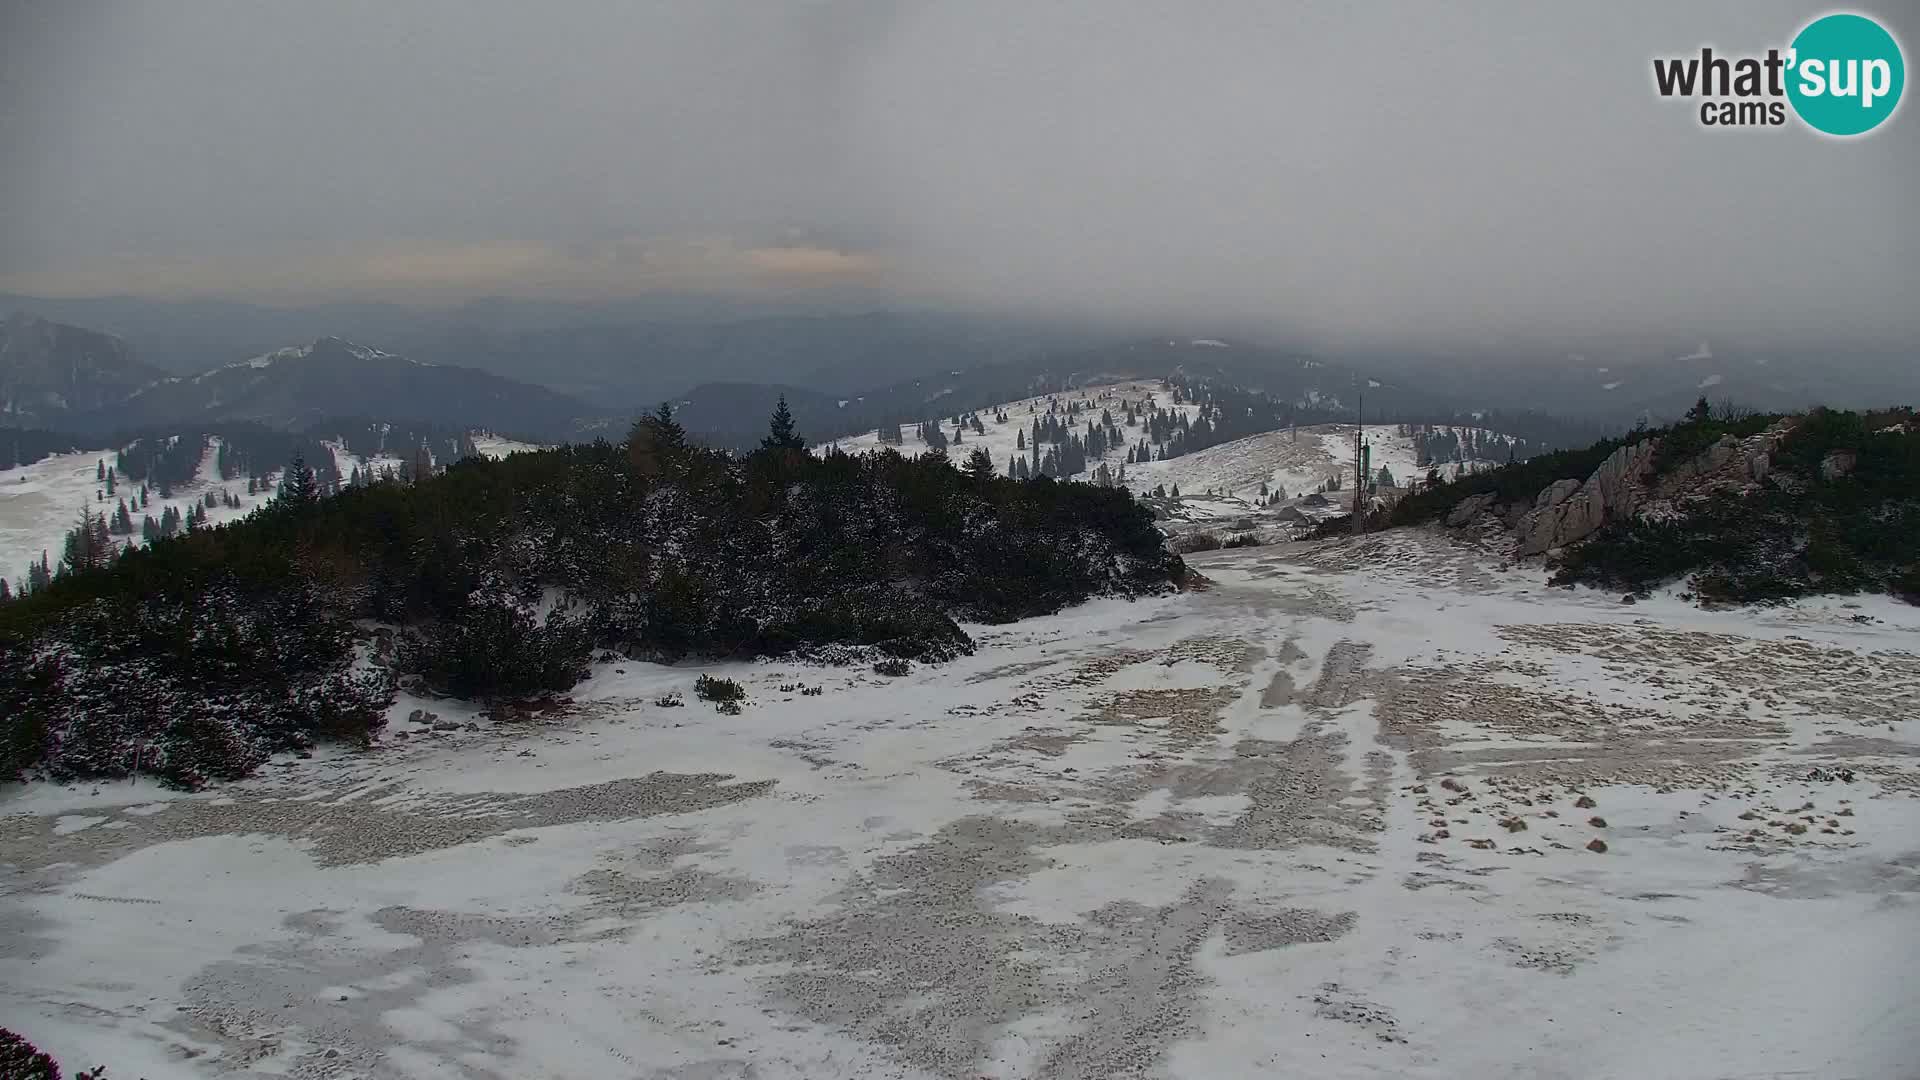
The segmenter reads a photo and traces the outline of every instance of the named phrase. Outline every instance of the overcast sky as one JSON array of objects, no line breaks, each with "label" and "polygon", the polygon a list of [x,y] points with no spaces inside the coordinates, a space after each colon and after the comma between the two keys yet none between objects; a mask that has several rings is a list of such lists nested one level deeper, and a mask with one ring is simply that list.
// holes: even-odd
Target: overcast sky
[{"label": "overcast sky", "polygon": [[[1227,322],[1345,338],[1714,330],[1920,342],[1920,115],[1911,101],[1872,137],[1826,140],[1802,128],[1710,132],[1689,105],[1653,95],[1652,57],[1782,46],[1822,5],[1751,2],[1666,4],[1181,2],[956,0],[928,3],[522,0],[94,3],[0,3],[0,289],[40,294],[205,294],[298,301],[350,295],[439,302],[479,295],[614,296],[656,289],[740,291],[859,283],[909,302]],[[1864,7],[1891,27],[1914,60],[1920,4]]]}]

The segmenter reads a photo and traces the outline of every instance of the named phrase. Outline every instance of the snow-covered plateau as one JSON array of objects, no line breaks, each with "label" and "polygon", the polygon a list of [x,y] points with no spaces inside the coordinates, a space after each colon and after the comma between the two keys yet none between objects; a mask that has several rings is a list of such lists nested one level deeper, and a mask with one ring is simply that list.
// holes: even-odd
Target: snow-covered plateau
[{"label": "snow-covered plateau", "polygon": [[[253,779],[189,796],[134,783],[14,788],[0,804],[0,1015],[71,1068],[106,1063],[114,1077],[968,1077],[1896,1078],[1920,1075],[1920,861],[1919,610],[1879,598],[1727,612],[1563,590],[1435,533],[1404,531],[1351,540],[1213,552],[1191,559],[1206,585],[1158,600],[1108,600],[1010,626],[974,627],[976,655],[890,680],[870,671],[773,663],[686,667],[604,662],[557,713],[499,724],[456,702],[402,698],[376,748],[280,762]],[[702,672],[741,680],[750,696],[740,715],[723,715],[690,692]]]}]

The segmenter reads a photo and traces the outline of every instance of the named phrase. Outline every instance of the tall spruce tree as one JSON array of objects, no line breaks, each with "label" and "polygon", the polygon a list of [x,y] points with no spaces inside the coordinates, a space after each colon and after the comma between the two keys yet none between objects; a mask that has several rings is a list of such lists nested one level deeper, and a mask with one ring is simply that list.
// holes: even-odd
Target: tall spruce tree
[{"label": "tall spruce tree", "polygon": [[296,450],[287,467],[280,486],[278,502],[289,505],[305,505],[317,502],[319,493],[314,471],[306,464],[303,453]]},{"label": "tall spruce tree", "polygon": [[111,561],[115,548],[105,517],[83,508],[79,520],[66,536],[63,549],[62,572],[75,573],[103,568]]},{"label": "tall spruce tree", "polygon": [[654,413],[638,419],[629,431],[628,444],[629,459],[636,472],[643,477],[652,477],[674,472],[685,461],[687,446],[686,431],[675,418],[670,404],[663,401]]},{"label": "tall spruce tree", "polygon": [[778,399],[776,407],[771,415],[769,425],[769,435],[762,440],[760,448],[768,450],[800,451],[805,449],[806,442],[796,435],[794,421],[783,393]]}]

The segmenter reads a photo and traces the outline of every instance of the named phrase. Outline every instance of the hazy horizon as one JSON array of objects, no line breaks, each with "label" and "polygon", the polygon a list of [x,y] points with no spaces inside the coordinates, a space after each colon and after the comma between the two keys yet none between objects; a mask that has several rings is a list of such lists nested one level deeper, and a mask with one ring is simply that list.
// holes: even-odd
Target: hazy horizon
[{"label": "hazy horizon", "polygon": [[[1786,3],[1513,7],[1064,4],[896,4],[839,0],[785,6],[572,4],[556,11],[504,4],[268,6],[204,0],[165,6],[14,7],[1,17],[0,293],[226,299],[291,307],[359,300],[446,307],[485,297],[582,302],[702,294],[752,304],[859,298],[851,307],[982,311],[1123,326],[1157,324],[1347,345],[1565,341],[1598,335],[1920,343],[1920,213],[1911,194],[1920,138],[1910,106],[1863,140],[1827,140],[1802,129],[1713,132],[1650,89],[1649,60],[1710,45],[1731,52],[1781,45],[1823,5]],[[1920,6],[1869,8],[1911,42]]]}]

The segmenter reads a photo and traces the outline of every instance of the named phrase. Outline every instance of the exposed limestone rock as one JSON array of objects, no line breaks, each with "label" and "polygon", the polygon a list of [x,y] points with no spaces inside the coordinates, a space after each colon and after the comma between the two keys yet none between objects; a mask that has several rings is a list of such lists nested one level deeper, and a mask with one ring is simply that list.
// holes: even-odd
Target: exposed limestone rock
[{"label": "exposed limestone rock", "polygon": [[1484,493],[1470,496],[1460,502],[1447,517],[1446,525],[1450,527],[1463,527],[1478,517],[1492,502],[1495,496],[1491,493]]},{"label": "exposed limestone rock", "polygon": [[1581,481],[1572,479],[1561,479],[1541,491],[1535,502],[1535,508],[1551,508],[1564,502],[1582,487]]},{"label": "exposed limestone rock", "polygon": [[1823,479],[1830,481],[1850,475],[1857,462],[1857,454],[1850,450],[1834,450],[1826,454],[1820,465],[1820,472]]},{"label": "exposed limestone rock", "polygon": [[[1541,554],[1583,540],[1611,521],[1631,516],[1660,518],[1680,515],[1683,503],[1716,490],[1749,491],[1770,476],[1772,456],[1793,422],[1786,420],[1759,434],[1742,439],[1726,435],[1688,461],[1675,465],[1652,487],[1649,476],[1658,440],[1649,437],[1617,449],[1584,481],[1561,479],[1542,489],[1532,501],[1497,505],[1493,494],[1475,495],[1461,501],[1446,518],[1447,526],[1461,528],[1491,514],[1515,534],[1517,557]],[[1834,454],[1822,466],[1823,474],[1844,476],[1853,462],[1843,454]]]},{"label": "exposed limestone rock", "polygon": [[1584,484],[1570,479],[1558,481],[1540,493],[1533,509],[1522,518],[1516,529],[1519,539],[1516,555],[1538,554],[1585,538],[1612,518],[1633,513],[1642,498],[1644,476],[1651,463],[1655,440],[1647,439],[1618,449],[1600,464]]}]

